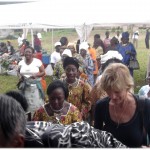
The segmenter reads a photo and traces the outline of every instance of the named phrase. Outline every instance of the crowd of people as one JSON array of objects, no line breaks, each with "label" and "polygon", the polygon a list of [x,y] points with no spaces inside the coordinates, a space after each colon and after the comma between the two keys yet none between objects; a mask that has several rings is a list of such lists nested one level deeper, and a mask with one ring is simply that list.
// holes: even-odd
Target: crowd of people
[{"label": "crowd of people", "polygon": [[[33,48],[29,45],[28,41],[24,40],[18,45],[21,47],[26,44],[20,54],[23,55],[23,59],[18,63],[18,75],[19,79],[18,86],[19,91],[10,91],[0,96],[0,140],[0,147],[83,147],[94,148],[98,147],[113,148],[140,147],[149,146],[148,141],[150,137],[150,102],[148,99],[150,96],[150,91],[149,84],[141,88],[138,95],[134,94],[134,81],[133,77],[134,73],[134,69],[129,67],[130,59],[132,57],[136,58],[136,49],[133,43],[129,39],[130,34],[128,32],[118,33],[111,38],[110,37],[110,31],[105,31],[106,38],[102,41],[100,34],[95,34],[93,45],[84,41],[79,41],[75,44],[70,42],[66,37],[62,37],[54,44],[55,50],[51,55],[51,64],[53,71],[53,81],[45,88],[45,72],[43,62],[34,56],[35,51],[38,52],[41,50],[41,42],[37,35],[35,36],[35,47]],[[147,80],[150,81],[150,73]]]}]

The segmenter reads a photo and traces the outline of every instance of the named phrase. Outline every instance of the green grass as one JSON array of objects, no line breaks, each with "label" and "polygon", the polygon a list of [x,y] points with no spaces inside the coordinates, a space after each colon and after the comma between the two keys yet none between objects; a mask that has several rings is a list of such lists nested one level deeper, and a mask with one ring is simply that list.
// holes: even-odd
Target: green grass
[{"label": "green grass", "polygon": [[[134,71],[135,90],[135,93],[137,93],[140,87],[144,85],[145,83],[145,76],[147,68],[148,61],[148,57],[150,53],[150,50],[148,50],[145,48],[145,44],[144,40],[145,36],[145,31],[142,31],[141,33],[140,31],[139,46],[137,50],[137,58],[140,64],[140,70],[138,70]],[[16,85],[18,81],[18,78],[14,76],[2,75],[0,75],[0,93],[4,93],[10,90],[15,90],[16,88],[17,90]],[[69,42],[72,42],[77,41],[78,37],[77,34],[74,29],[66,29],[62,30],[56,29],[53,32],[53,44],[60,39],[60,37],[64,36],[68,37]],[[42,47],[49,53],[51,53],[53,51],[52,40],[52,32],[42,32]],[[105,30],[102,30],[96,29],[91,32],[88,42],[92,45],[93,43],[93,38],[94,34],[99,33],[101,34],[101,38],[104,39],[105,34]],[[10,40],[16,49],[17,49],[17,41],[16,39],[14,40]],[[46,77],[47,86],[52,80],[52,78],[50,77]],[[29,42],[31,39],[30,33],[27,38],[28,38]],[[112,31],[110,35],[112,37],[115,35]],[[6,39],[7,40],[0,40],[2,43],[2,41],[4,42],[8,40]],[[17,36],[17,33],[16,34]]]}]

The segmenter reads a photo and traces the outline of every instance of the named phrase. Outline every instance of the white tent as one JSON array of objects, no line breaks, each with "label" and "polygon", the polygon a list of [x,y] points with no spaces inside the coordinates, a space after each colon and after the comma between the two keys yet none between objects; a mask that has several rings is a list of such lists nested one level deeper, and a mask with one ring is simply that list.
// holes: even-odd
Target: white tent
[{"label": "white tent", "polygon": [[[149,11],[150,1],[148,0],[125,0],[127,1],[119,0],[88,0],[90,1],[84,0],[32,0],[35,2],[17,4],[5,5],[0,5],[0,12],[1,16],[0,27],[1,29],[14,28],[27,28],[31,29],[36,28],[75,28],[79,36],[82,40],[87,40],[87,36],[88,36],[93,26],[116,26],[134,24],[139,24],[141,25],[150,23]],[[33,1],[29,0],[27,1]],[[20,1],[22,0],[17,0]]]}]

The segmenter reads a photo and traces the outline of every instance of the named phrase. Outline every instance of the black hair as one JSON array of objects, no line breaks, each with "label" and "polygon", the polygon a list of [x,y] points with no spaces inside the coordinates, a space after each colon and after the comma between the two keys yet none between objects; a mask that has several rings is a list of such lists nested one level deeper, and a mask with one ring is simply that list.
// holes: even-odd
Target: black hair
[{"label": "black hair", "polygon": [[106,69],[109,64],[114,63],[121,63],[123,62],[119,59],[115,58],[112,58],[108,60],[103,64],[101,70],[102,68],[102,72]]},{"label": "black hair", "polygon": [[79,63],[77,59],[72,57],[67,57],[64,59],[63,66],[64,70],[67,66],[71,64],[71,65],[75,65],[75,66],[78,70],[79,66]]},{"label": "black hair", "polygon": [[23,109],[19,103],[13,98],[9,96],[5,95],[0,95],[0,133],[2,133],[3,138],[7,140],[4,141],[10,142],[8,141],[12,140],[13,136],[17,133],[17,134],[21,134],[25,135],[26,121],[25,113]]},{"label": "black hair", "polygon": [[16,101],[20,103],[25,112],[27,111],[28,107],[28,103],[26,98],[21,92],[17,91],[10,91],[5,94],[9,96],[10,96],[16,100]]},{"label": "black hair", "polygon": [[67,45],[68,44],[68,40],[67,37],[61,37],[60,40],[61,46]]},{"label": "black hair", "polygon": [[47,95],[50,95],[52,92],[53,91],[58,88],[62,88],[64,92],[65,98],[66,100],[68,98],[69,92],[68,88],[66,84],[59,80],[56,80],[51,83],[49,85],[47,89]]},{"label": "black hair", "polygon": [[80,39],[78,39],[76,45],[76,50],[78,54],[79,52]]},{"label": "black hair", "polygon": [[95,33],[94,38],[100,38],[100,34],[96,34]]},{"label": "black hair", "polygon": [[113,40],[115,44],[118,44],[119,42],[117,38],[115,37],[114,36],[111,40],[112,42]]},{"label": "black hair", "polygon": [[111,32],[107,31],[106,30],[105,35],[110,33]]},{"label": "black hair", "polygon": [[33,47],[29,46],[28,46],[23,50],[25,51],[27,49],[31,49],[33,54],[35,51]]}]

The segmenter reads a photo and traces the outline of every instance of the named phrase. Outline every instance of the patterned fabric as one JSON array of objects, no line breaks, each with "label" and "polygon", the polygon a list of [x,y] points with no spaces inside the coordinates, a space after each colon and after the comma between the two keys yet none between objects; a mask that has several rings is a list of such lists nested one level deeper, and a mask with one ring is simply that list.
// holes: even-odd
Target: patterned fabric
[{"label": "patterned fabric", "polygon": [[85,82],[84,82],[81,80],[77,79],[78,84],[75,86],[68,85],[65,80],[64,78],[63,82],[66,84],[67,84],[69,91],[69,95],[67,100],[70,104],[71,103],[77,107],[81,113],[83,117],[83,118],[87,118],[88,112],[90,111],[91,107],[91,103],[88,99],[89,94],[91,90],[91,86]]},{"label": "patterned fabric", "polygon": [[45,107],[42,107],[35,112],[32,120],[35,121],[50,121],[54,123],[58,123],[59,122],[65,125],[70,124],[74,122],[80,122],[82,119],[81,113],[79,111],[74,105],[70,104],[69,110],[68,111],[66,115],[59,114],[55,114],[55,112],[53,116],[49,116],[47,112],[46,111]]},{"label": "patterned fabric", "polygon": [[105,54],[103,52],[103,48],[100,46],[95,49],[96,51],[96,57],[97,59],[101,57],[99,56]]},{"label": "patterned fabric", "polygon": [[56,63],[53,73],[53,77],[54,76],[58,79],[60,79],[63,73],[64,75],[65,72],[63,68],[63,64],[61,59],[60,61]]},{"label": "patterned fabric", "polygon": [[103,98],[108,96],[106,92],[102,89],[101,90],[100,83],[101,82],[97,82],[92,89],[89,95],[89,98],[93,105],[94,104],[98,101],[97,100],[103,99]]},{"label": "patterned fabric", "polygon": [[77,53],[74,53],[72,57],[76,58],[79,62],[79,65],[83,67],[84,63],[83,65],[83,59],[81,55]]},{"label": "patterned fabric", "polygon": [[[52,147],[71,148],[76,147],[88,148],[126,148],[126,146],[124,145],[112,136],[112,134],[108,133],[108,132],[95,129],[85,122],[80,122],[73,123],[69,125],[52,124],[51,122],[28,122],[26,126],[28,130],[30,130],[35,134],[38,136],[33,136],[33,141],[35,141],[34,137],[41,137],[44,147]],[[29,137],[28,135],[28,138],[24,139],[27,141]]]},{"label": "patterned fabric", "polygon": [[90,55],[87,54],[85,59],[84,60],[84,64],[86,67],[85,73],[86,73],[88,77],[88,81],[91,86],[95,85],[94,84],[94,75],[93,77],[94,66],[93,62],[90,56]]}]

